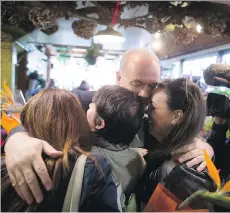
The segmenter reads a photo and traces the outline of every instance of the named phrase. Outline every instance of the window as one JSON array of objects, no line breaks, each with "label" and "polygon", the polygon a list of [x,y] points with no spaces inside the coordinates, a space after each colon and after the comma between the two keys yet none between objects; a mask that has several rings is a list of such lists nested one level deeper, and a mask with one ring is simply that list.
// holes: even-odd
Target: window
[{"label": "window", "polygon": [[222,62],[224,64],[229,64],[230,66],[230,53],[223,55]]},{"label": "window", "polygon": [[218,56],[210,56],[208,57],[200,58],[192,60],[184,61],[183,66],[183,75],[186,76],[197,76],[201,77],[201,81],[203,81],[203,70],[207,68],[210,65],[216,63],[217,57]]}]

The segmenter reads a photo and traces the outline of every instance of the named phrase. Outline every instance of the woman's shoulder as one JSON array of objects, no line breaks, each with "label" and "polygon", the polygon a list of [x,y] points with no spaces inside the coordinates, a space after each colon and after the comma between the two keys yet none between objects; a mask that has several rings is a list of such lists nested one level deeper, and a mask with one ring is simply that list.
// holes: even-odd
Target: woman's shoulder
[{"label": "woman's shoulder", "polygon": [[194,168],[190,168],[183,164],[178,165],[178,164],[171,162],[173,161],[168,161],[163,164],[160,169],[160,181],[164,182],[167,185],[174,188],[177,185],[181,185],[186,188],[189,188],[191,192],[192,191],[197,191],[197,189],[215,190],[214,185],[212,180],[209,176],[206,170],[199,172]]},{"label": "woman's shoulder", "polygon": [[[164,178],[162,182],[166,188],[178,198],[181,200],[184,200],[191,195],[199,190],[210,191],[208,192],[213,192],[217,189],[216,188],[213,181],[212,180],[209,176],[206,170],[199,172],[194,168],[189,168],[184,164],[180,165],[178,165],[174,167],[168,175]],[[196,199],[191,205],[191,207],[198,208],[206,208],[212,210],[213,208],[212,204],[209,203],[201,199]]]}]

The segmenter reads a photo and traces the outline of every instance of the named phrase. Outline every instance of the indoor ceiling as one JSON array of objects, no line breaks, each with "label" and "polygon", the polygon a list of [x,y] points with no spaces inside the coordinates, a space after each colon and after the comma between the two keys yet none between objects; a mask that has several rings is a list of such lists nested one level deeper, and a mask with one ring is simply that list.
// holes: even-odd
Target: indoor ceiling
[{"label": "indoor ceiling", "polygon": [[[119,52],[138,46],[149,46],[154,38],[153,33],[160,32],[163,45],[161,49],[156,51],[161,58],[168,58],[187,53],[228,43],[230,43],[230,12],[229,1],[204,2],[186,1],[181,2],[139,1],[120,1],[119,10],[116,25],[116,29],[123,33],[126,38],[126,42],[118,51]],[[99,1],[70,1],[72,2],[62,1],[53,2],[45,1],[40,2],[36,1],[20,1],[10,2],[6,1],[1,3],[2,36],[1,37],[2,41],[17,40],[26,35],[33,33],[34,36],[32,42],[38,43],[42,33],[44,40],[40,43],[54,43],[51,38],[56,38],[56,44],[64,45],[75,45],[87,47],[91,45],[91,39],[96,32],[100,29],[111,24],[117,2]],[[59,34],[63,28],[60,23],[64,22],[69,23],[68,36],[65,36],[67,31],[63,30],[64,34]],[[196,28],[198,24],[203,28],[198,32]],[[72,37],[72,43],[68,44],[69,37]],[[62,41],[58,40],[62,36]]]}]

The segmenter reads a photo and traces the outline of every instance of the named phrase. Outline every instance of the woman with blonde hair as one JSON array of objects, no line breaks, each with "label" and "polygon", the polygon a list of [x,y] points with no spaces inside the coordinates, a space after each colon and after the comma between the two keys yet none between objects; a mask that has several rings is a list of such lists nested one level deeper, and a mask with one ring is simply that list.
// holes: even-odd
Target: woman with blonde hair
[{"label": "woman with blonde hair", "polygon": [[[106,159],[101,156],[92,156],[90,152],[92,144],[91,132],[84,112],[79,102],[71,92],[59,89],[48,89],[41,92],[29,100],[25,106],[21,114],[21,122],[28,134],[32,137],[47,141],[52,146],[56,149],[63,152],[63,156],[57,159],[50,158],[50,156],[42,155],[49,173],[52,178],[54,186],[52,191],[47,192],[41,182],[40,184],[44,197],[43,201],[37,204],[31,199],[31,205],[29,205],[17,195],[17,188],[24,183],[17,183],[12,187],[10,180],[5,164],[5,158],[2,156],[1,175],[1,193],[2,211],[55,211],[62,212],[62,207],[70,178],[77,158],[82,154],[88,155],[85,166],[82,187],[82,191],[80,200],[79,211],[119,211],[117,203],[117,194],[116,187],[111,175],[111,168]],[[29,190],[27,187],[25,190]]]}]

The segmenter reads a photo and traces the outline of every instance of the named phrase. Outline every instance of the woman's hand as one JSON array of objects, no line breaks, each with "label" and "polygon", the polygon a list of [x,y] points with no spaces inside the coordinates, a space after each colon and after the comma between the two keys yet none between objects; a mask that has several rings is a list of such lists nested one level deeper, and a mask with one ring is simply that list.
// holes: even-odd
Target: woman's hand
[{"label": "woman's hand", "polygon": [[38,204],[40,202],[43,200],[43,195],[40,188],[36,175],[37,173],[47,191],[52,189],[52,182],[50,178],[45,164],[41,156],[42,152],[53,158],[60,157],[62,154],[62,152],[56,150],[52,147],[45,141],[30,137],[24,132],[20,132],[13,135],[8,139],[5,146],[6,160],[6,165],[11,182],[20,197],[25,200],[30,205],[33,201],[33,196]]},{"label": "woman's hand", "polygon": [[[186,164],[186,166],[191,167],[198,165],[197,170],[199,172],[203,171],[206,167],[206,163],[204,158],[203,151],[204,149],[209,154],[210,158],[212,158],[214,154],[213,148],[206,142],[202,141],[201,139],[195,138],[192,143],[189,144],[172,152],[173,157],[174,156],[177,156],[179,163],[182,163],[188,161]],[[179,155],[179,159],[178,157]]]},{"label": "woman's hand", "polygon": [[138,152],[141,156],[145,156],[148,152],[148,150],[143,148],[131,148],[137,150]]}]

